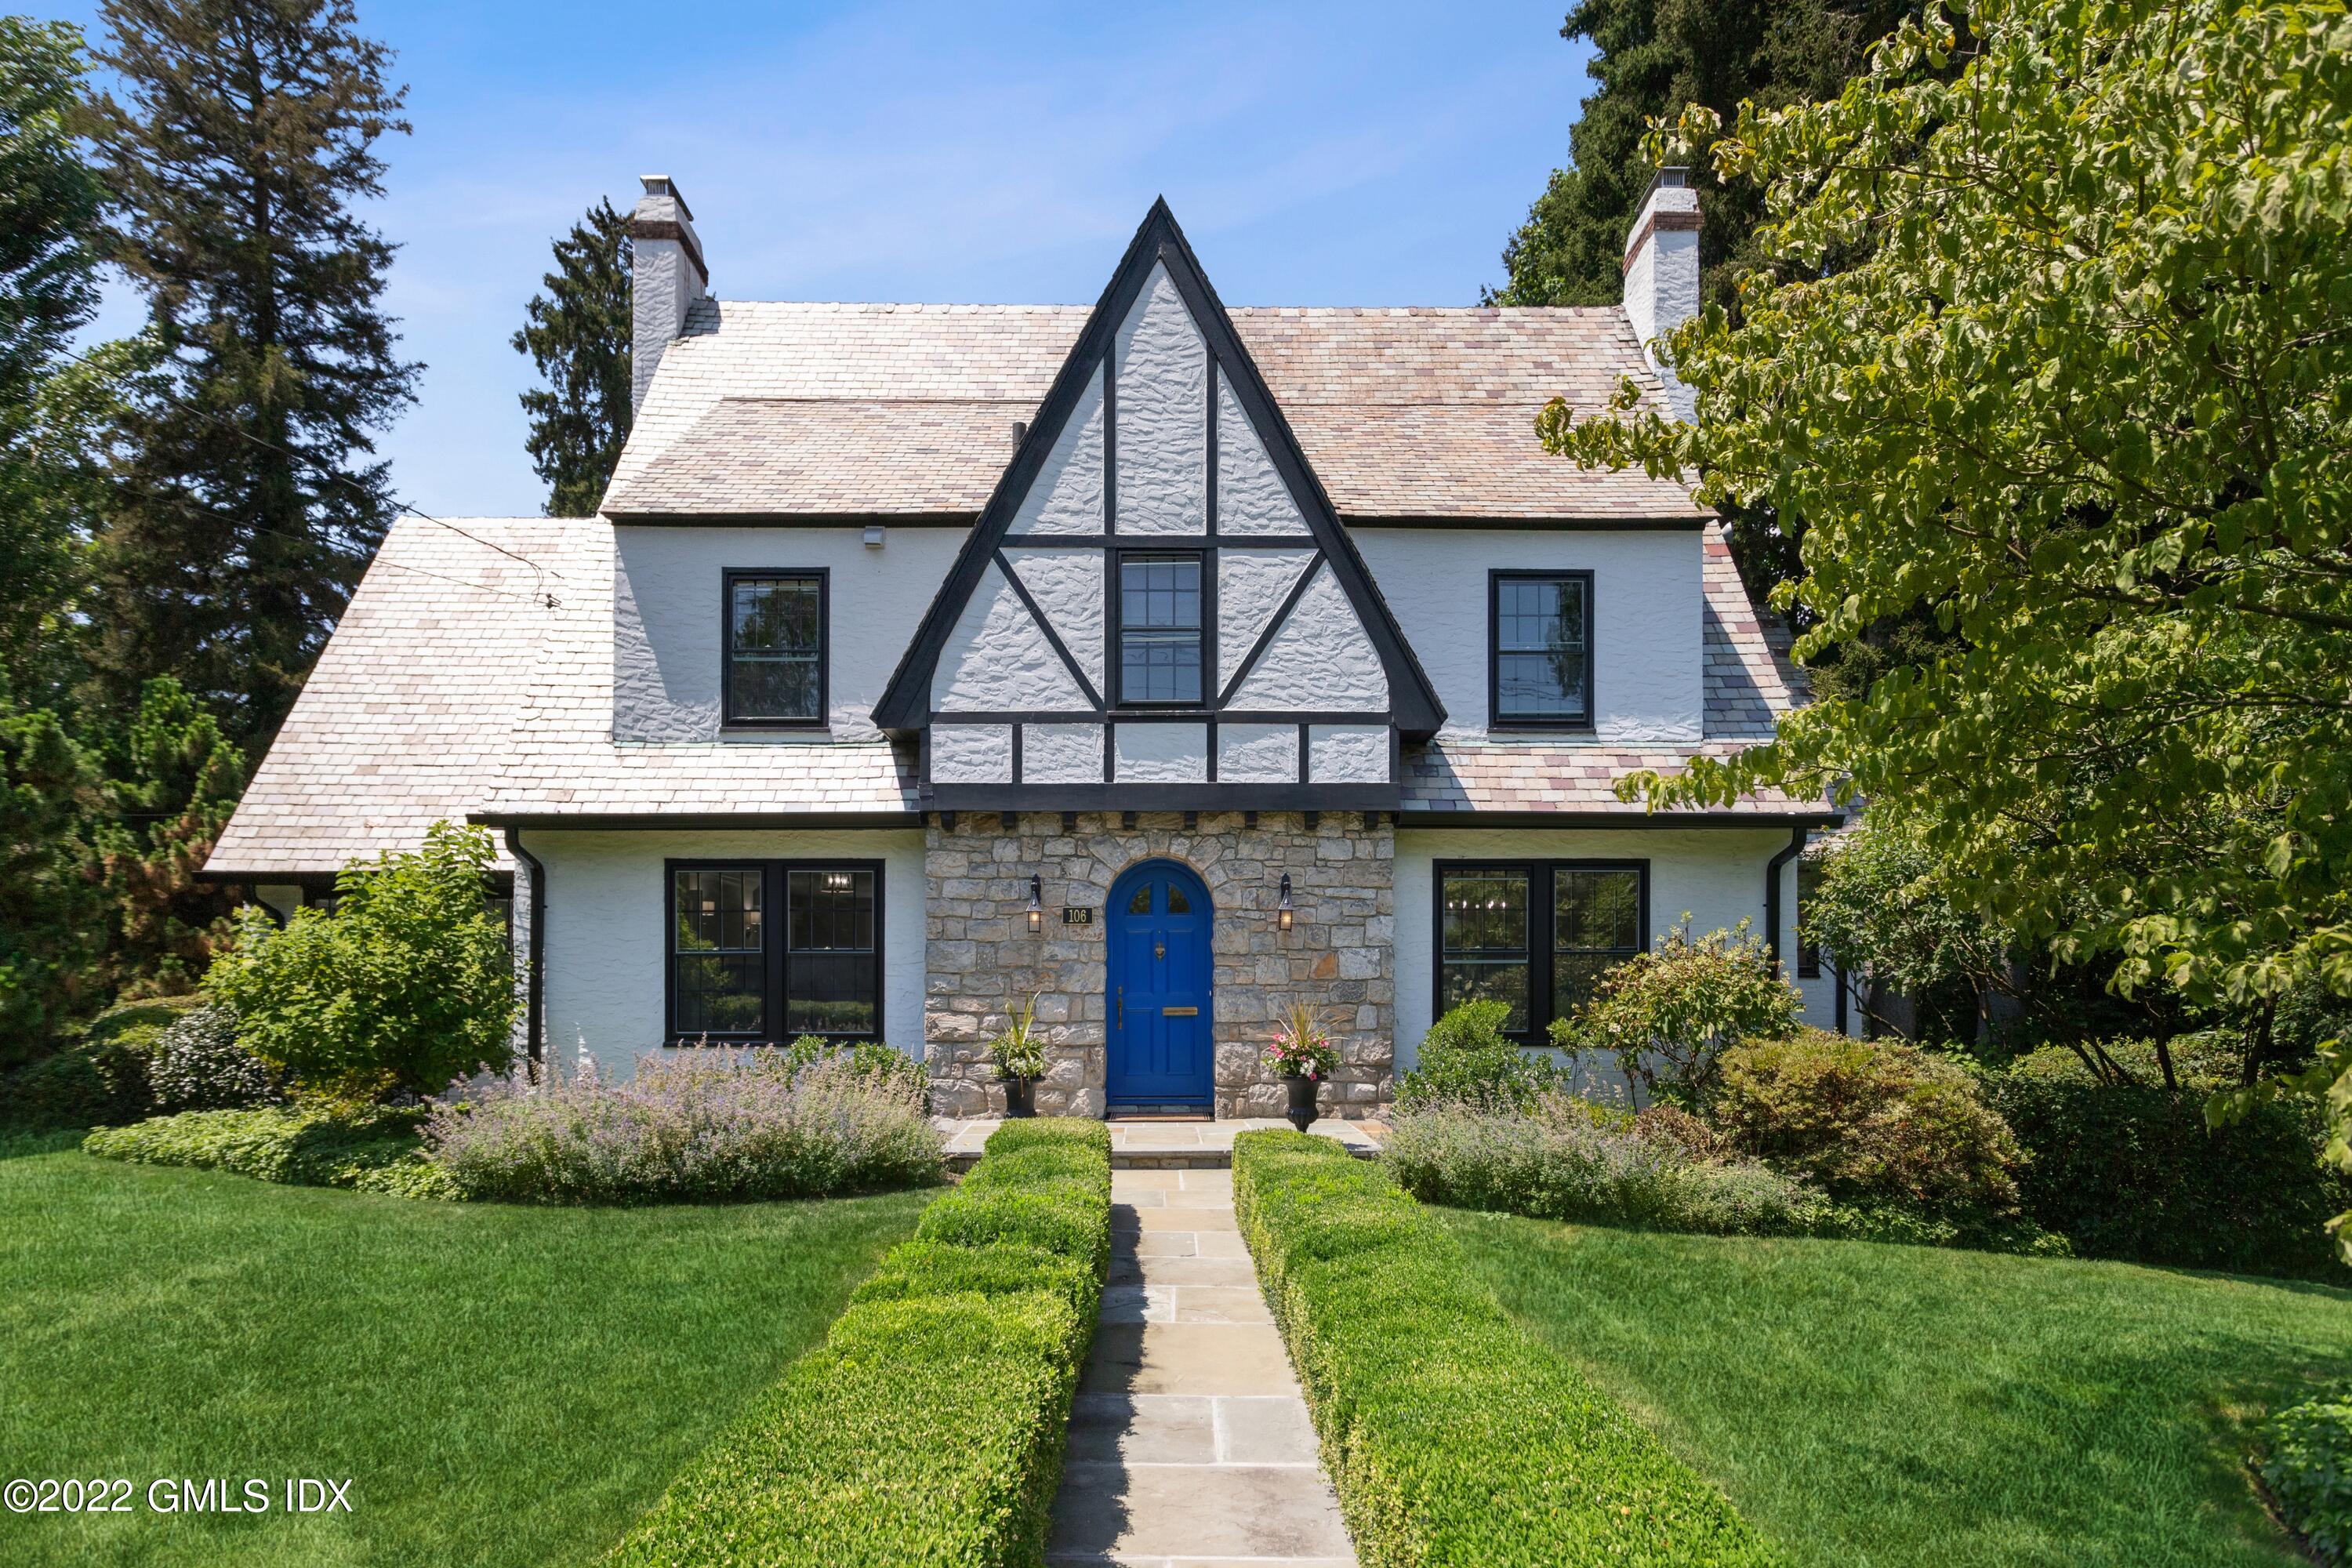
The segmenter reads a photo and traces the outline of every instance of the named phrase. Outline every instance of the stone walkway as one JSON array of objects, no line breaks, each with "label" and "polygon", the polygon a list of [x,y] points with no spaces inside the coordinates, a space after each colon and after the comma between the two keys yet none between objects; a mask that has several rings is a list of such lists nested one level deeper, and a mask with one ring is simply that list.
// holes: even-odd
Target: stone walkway
[{"label": "stone walkway", "polygon": [[1064,1481],[1055,1504],[1047,1562],[1056,1566],[1111,1563],[1154,1568],[1350,1568],[1356,1563],[1288,1358],[1262,1298],[1234,1214],[1230,1169],[1123,1169],[1113,1171],[1114,1251],[1094,1349],[1074,1404]]},{"label": "stone walkway", "polygon": [[[1279,1119],[1173,1120],[1112,1118],[1108,1123],[1112,1138],[1114,1165],[1128,1168],[1161,1164],[1174,1168],[1195,1164],[1222,1167],[1229,1164],[1234,1138],[1242,1131],[1288,1128],[1289,1122]],[[933,1123],[947,1136],[947,1158],[959,1163],[976,1160],[990,1135],[1002,1124],[999,1119],[933,1117]],[[1310,1133],[1334,1139],[1359,1154],[1373,1154],[1388,1131],[1385,1122],[1323,1118],[1310,1125]]]}]

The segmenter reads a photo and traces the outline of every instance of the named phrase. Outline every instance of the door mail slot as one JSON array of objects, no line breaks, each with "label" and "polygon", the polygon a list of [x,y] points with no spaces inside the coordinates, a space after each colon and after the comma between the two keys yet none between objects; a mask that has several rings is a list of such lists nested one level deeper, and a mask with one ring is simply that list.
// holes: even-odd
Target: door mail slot
[{"label": "door mail slot", "polygon": [[1162,1009],[1162,1016],[1173,1017],[1179,1016],[1185,1017],[1198,1016],[1198,1006],[1169,1006]]}]

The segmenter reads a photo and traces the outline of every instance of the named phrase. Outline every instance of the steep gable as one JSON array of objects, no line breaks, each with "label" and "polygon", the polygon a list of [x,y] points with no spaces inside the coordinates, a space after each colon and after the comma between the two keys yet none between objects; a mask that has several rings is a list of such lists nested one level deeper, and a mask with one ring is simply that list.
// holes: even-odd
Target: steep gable
[{"label": "steep gable", "polygon": [[1087,805],[1110,799],[1202,805],[1393,804],[1398,741],[1433,732],[1444,711],[1164,202],[1149,213],[1069,354],[875,712],[883,730],[923,738],[926,784],[938,805]]}]

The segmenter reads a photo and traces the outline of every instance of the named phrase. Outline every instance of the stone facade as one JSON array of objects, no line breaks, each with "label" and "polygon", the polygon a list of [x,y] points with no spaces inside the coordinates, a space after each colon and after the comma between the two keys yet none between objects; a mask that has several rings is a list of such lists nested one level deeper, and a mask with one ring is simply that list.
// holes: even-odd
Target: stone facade
[{"label": "stone facade", "polygon": [[[1325,1116],[1375,1116],[1391,1096],[1393,1057],[1393,827],[1355,813],[1324,813],[1312,827],[1299,813],[1261,813],[1253,827],[1242,813],[1201,812],[1190,829],[1181,812],[1139,812],[1130,829],[1118,814],[1080,813],[1071,832],[1059,813],[1021,813],[1011,830],[994,812],[960,815],[951,830],[933,820],[926,834],[926,1051],[937,1111],[956,1116],[1000,1113],[1005,1102],[986,1051],[1012,1008],[1034,994],[1051,1065],[1035,1095],[1039,1113],[1102,1116],[1107,1109],[1106,897],[1113,880],[1136,861],[1167,858],[1199,873],[1213,898],[1213,1106],[1218,1118],[1281,1115],[1286,1091],[1259,1061],[1286,1005],[1300,998],[1323,1007],[1343,1060],[1320,1097]],[[1045,929],[1033,936],[1026,920],[1032,875],[1042,878]],[[1292,878],[1293,928],[1277,929],[1280,879]],[[1089,926],[1064,925],[1064,907],[1097,910]]]}]

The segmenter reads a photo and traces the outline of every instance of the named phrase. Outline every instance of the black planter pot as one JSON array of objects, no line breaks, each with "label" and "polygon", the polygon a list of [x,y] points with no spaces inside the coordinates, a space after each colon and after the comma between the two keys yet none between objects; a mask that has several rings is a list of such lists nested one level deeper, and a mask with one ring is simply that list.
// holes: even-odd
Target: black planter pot
[{"label": "black planter pot", "polygon": [[1010,1119],[1023,1119],[1034,1117],[1034,1113],[1032,1097],[1034,1080],[1025,1077],[1007,1077],[1003,1079],[1006,1099],[1005,1118]]},{"label": "black planter pot", "polygon": [[1287,1089],[1288,1100],[1286,1115],[1298,1131],[1305,1133],[1318,1118],[1317,1099],[1320,1080],[1302,1075],[1286,1075],[1282,1079]]}]

